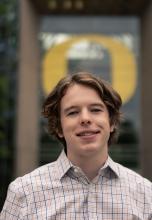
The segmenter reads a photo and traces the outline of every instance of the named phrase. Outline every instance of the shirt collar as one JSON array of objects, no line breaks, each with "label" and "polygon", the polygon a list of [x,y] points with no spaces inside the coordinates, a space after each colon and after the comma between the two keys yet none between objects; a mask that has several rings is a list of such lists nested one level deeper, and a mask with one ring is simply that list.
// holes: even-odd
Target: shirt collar
[{"label": "shirt collar", "polygon": [[[64,150],[62,150],[62,151],[56,162],[57,162],[57,172],[60,180],[72,167],[74,167],[72,163],[67,157]],[[110,168],[110,170],[114,173],[116,177],[120,177],[119,167],[118,167],[117,163],[116,163],[112,160],[110,156],[109,155],[104,165],[101,169],[101,171],[103,170],[107,170],[105,169]]]},{"label": "shirt collar", "polygon": [[106,162],[107,168],[108,166],[111,170],[116,176],[116,177],[120,177],[119,167],[118,167],[117,163],[112,160],[110,156],[108,156],[108,158]]},{"label": "shirt collar", "polygon": [[67,157],[64,150],[62,150],[62,151],[56,162],[57,162],[57,172],[60,180],[67,172],[68,172],[71,167],[73,167],[72,163],[70,161]]}]

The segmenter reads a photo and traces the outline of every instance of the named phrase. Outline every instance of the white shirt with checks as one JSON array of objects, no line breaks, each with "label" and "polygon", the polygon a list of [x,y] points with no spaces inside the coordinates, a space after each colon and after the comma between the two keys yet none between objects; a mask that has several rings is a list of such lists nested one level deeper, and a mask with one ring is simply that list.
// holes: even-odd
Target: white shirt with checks
[{"label": "white shirt with checks", "polygon": [[100,169],[98,176],[94,180],[90,182],[79,167],[74,167],[68,159],[63,150],[56,162],[45,165],[22,177],[20,177],[10,184],[4,206],[0,216],[0,220],[152,220],[152,183],[134,172],[116,163],[109,157],[104,167]]}]

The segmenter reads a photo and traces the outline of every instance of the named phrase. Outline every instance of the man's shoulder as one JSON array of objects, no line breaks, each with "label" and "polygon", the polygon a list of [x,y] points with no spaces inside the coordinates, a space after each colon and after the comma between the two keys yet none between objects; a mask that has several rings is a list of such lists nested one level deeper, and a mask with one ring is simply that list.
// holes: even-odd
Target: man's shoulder
[{"label": "man's shoulder", "polygon": [[49,163],[39,167],[32,171],[20,177],[18,177],[13,181],[11,183],[9,187],[9,188],[13,188],[14,191],[23,191],[23,188],[26,192],[26,189],[34,188],[36,186],[43,185],[45,181],[45,183],[50,182],[54,175],[53,175],[56,171],[56,161]]},{"label": "man's shoulder", "polygon": [[114,163],[117,165],[120,177],[121,180],[125,182],[129,182],[133,184],[131,185],[136,185],[141,186],[148,188],[152,191],[152,182],[146,178],[141,175],[142,174],[137,173],[137,171],[133,170],[122,165],[118,163]]}]

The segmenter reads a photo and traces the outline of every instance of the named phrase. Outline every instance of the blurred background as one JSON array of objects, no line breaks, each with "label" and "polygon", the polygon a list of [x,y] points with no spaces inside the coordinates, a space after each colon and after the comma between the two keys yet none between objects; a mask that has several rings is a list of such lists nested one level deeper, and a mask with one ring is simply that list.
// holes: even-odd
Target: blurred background
[{"label": "blurred background", "polygon": [[152,69],[152,0],[117,0],[113,1],[109,0],[42,0],[1,0],[0,3],[0,181],[0,209],[2,208],[6,195],[9,183],[19,176],[21,176],[31,171],[37,167],[55,160],[59,154],[62,148],[61,144],[52,137],[47,134],[46,122],[41,116],[41,107],[45,98],[60,78],[67,74],[85,70],[99,75],[110,82],[115,89],[120,93],[123,101],[122,111],[124,115],[117,144],[110,147],[109,152],[113,159],[122,164],[134,170],[152,181],[152,99],[151,95]]}]

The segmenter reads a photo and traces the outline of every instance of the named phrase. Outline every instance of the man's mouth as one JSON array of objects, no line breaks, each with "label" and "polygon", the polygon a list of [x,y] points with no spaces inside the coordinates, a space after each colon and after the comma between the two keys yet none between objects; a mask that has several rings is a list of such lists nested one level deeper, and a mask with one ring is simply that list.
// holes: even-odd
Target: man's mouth
[{"label": "man's mouth", "polygon": [[83,131],[78,133],[77,132],[77,136],[81,136],[79,137],[86,136],[90,136],[100,133],[100,131]]}]

